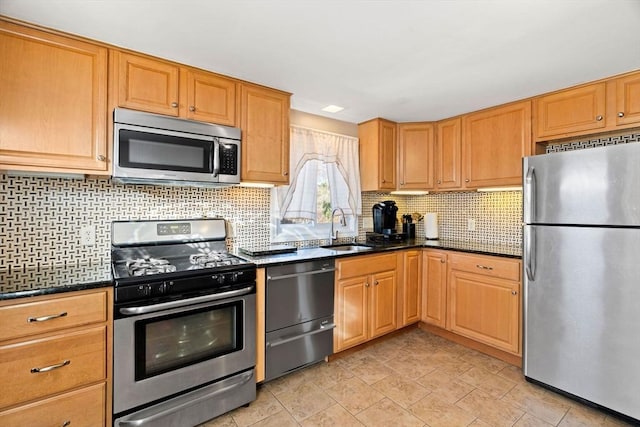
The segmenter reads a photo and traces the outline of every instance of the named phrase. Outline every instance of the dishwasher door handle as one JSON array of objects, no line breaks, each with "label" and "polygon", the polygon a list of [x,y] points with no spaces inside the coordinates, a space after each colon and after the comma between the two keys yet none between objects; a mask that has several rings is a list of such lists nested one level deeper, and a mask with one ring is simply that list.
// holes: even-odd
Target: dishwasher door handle
[{"label": "dishwasher door handle", "polygon": [[299,272],[291,274],[287,274],[274,276],[268,275],[267,278],[269,280],[277,280],[289,278],[293,278],[303,276],[321,274],[334,272],[336,268],[324,268],[320,270],[315,270],[304,272]]},{"label": "dishwasher door handle", "polygon": [[330,331],[336,327],[335,323],[330,323],[332,324],[323,325],[318,329],[307,332],[302,333],[297,335],[281,339],[271,342],[267,342],[266,345],[268,347],[275,347],[300,339],[309,336],[324,332]]}]

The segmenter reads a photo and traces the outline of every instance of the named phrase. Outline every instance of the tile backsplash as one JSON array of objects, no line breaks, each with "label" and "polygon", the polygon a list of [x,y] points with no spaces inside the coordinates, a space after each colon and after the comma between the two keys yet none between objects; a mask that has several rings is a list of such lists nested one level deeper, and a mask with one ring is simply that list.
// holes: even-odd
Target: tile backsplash
[{"label": "tile backsplash", "polygon": [[[0,175],[0,269],[84,262],[92,259],[99,263],[108,263],[110,256],[110,227],[113,220],[180,219],[219,216],[229,220],[232,230],[227,242],[230,248],[269,243],[270,189],[235,187],[212,189],[114,184],[109,178],[87,179],[72,179]],[[521,241],[521,197],[519,192],[493,193],[446,193],[421,196],[399,196],[368,192],[363,194],[363,217],[359,219],[360,240],[366,237],[362,218],[371,217],[371,208],[377,201],[393,199],[399,206],[398,214],[436,212],[440,213],[440,238],[477,242],[519,245]],[[96,226],[96,242],[95,246],[83,246],[80,241],[80,228],[85,225]],[[476,218],[476,232],[466,232],[466,218]],[[295,243],[299,248],[327,242],[308,241]],[[416,227],[417,236],[425,236],[421,220]]]}]

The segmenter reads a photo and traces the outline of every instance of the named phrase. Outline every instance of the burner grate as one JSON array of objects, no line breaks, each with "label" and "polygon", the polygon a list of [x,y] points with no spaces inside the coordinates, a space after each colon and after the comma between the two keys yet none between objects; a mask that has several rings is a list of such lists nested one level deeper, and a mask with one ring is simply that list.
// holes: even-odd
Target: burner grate
[{"label": "burner grate", "polygon": [[172,265],[168,260],[156,258],[140,258],[138,259],[130,260],[126,262],[126,268],[130,276],[136,277],[162,273],[176,272],[176,266]]}]

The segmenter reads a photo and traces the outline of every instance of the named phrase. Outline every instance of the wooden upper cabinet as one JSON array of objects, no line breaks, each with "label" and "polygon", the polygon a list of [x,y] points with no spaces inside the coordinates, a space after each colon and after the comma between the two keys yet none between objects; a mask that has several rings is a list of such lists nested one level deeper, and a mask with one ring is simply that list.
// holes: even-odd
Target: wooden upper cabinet
[{"label": "wooden upper cabinet", "polygon": [[531,154],[531,101],[523,101],[463,116],[463,134],[464,184],[466,188],[512,185],[521,185],[522,179],[522,157]]},{"label": "wooden upper cabinet", "polygon": [[534,110],[535,136],[536,140],[552,137],[556,138],[581,131],[604,129],[606,125],[605,115],[606,97],[605,83],[598,83],[562,91],[539,97],[534,99]]},{"label": "wooden upper cabinet", "polygon": [[616,125],[623,125],[636,124],[640,123],[640,73],[636,73],[622,78],[615,79],[616,91],[616,108],[615,112],[616,118]]},{"label": "wooden upper cabinet", "polygon": [[360,163],[361,185],[363,191],[392,190],[396,190],[396,123],[383,119],[377,118],[358,125],[358,131],[360,142]]},{"label": "wooden upper cabinet", "polygon": [[289,184],[289,112],[290,94],[251,84],[241,84],[241,119],[242,139],[242,160],[241,181],[262,182],[277,184]]},{"label": "wooden upper cabinet", "polygon": [[456,118],[439,122],[436,125],[435,173],[435,186],[439,189],[457,189],[462,187],[462,143],[461,118]]},{"label": "wooden upper cabinet", "polygon": [[398,125],[398,158],[399,162],[398,173],[398,190],[409,190],[416,189],[420,190],[429,189],[434,187],[434,173],[433,169],[434,159],[434,147],[435,143],[434,132],[434,125],[431,123],[403,123]]},{"label": "wooden upper cabinet", "polygon": [[10,169],[101,174],[108,171],[107,118],[107,49],[93,44],[36,30],[0,20],[0,169]]},{"label": "wooden upper cabinet", "polygon": [[236,126],[236,81],[214,74],[192,69],[185,69],[181,79],[181,97],[180,108],[186,118],[196,120],[215,123],[230,126]]},{"label": "wooden upper cabinet", "polygon": [[113,104],[116,106],[189,119],[237,127],[236,102],[237,82],[230,78],[158,59],[111,49],[112,73],[111,77]]},{"label": "wooden upper cabinet", "polygon": [[111,50],[111,56],[113,71],[111,78],[116,98],[117,106],[172,116],[179,116],[179,89],[180,67],[176,64],[115,50]]}]

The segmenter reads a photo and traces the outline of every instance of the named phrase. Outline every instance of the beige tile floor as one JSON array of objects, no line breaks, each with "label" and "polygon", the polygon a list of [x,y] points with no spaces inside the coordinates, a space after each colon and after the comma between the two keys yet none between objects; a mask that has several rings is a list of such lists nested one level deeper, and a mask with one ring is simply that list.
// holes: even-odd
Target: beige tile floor
[{"label": "beige tile floor", "polygon": [[328,363],[321,363],[259,386],[256,400],[247,408],[240,408],[201,425],[200,427],[289,426],[322,426],[337,427],[360,426],[427,426],[431,427],[448,426],[564,426],[621,426],[628,425],[613,417],[526,382],[519,369],[499,360],[451,342],[415,328]]}]

